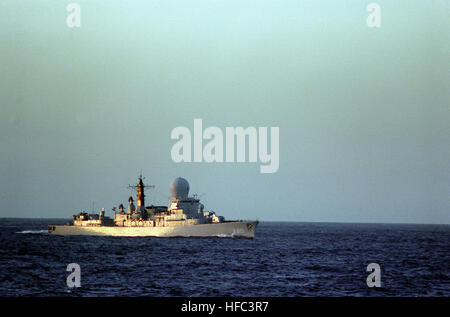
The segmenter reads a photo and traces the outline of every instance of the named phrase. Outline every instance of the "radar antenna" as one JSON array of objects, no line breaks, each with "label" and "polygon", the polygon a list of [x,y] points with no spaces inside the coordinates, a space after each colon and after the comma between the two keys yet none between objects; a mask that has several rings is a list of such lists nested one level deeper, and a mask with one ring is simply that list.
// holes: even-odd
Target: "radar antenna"
[{"label": "radar antenna", "polygon": [[201,199],[201,197],[205,196],[205,193],[203,193],[199,195],[199,194],[196,193],[192,195],[194,199],[199,200]]}]

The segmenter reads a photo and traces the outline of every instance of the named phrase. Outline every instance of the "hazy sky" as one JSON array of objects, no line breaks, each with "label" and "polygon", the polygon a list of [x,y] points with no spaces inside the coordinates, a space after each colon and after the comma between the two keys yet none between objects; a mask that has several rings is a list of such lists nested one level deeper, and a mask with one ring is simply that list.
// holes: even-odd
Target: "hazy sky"
[{"label": "hazy sky", "polygon": [[[372,1],[260,1],[170,1],[72,1],[81,4],[81,28],[68,28],[66,22],[68,1],[33,1],[3,0],[0,5],[0,203],[0,217],[68,217],[82,210],[104,207],[111,216],[111,206],[125,203],[130,193],[127,185],[136,182],[140,170],[156,188],[147,192],[147,203],[166,204],[171,180],[179,175],[189,180],[192,193],[198,193],[206,207],[228,218],[305,221],[450,223],[450,101],[450,36],[448,18],[450,1],[381,1],[381,28],[368,28],[366,6]],[[175,141],[170,139],[171,130],[179,125],[193,129],[193,118],[202,118],[204,126],[280,127],[280,167],[276,174],[259,174],[259,163],[174,163],[169,153]]]}]

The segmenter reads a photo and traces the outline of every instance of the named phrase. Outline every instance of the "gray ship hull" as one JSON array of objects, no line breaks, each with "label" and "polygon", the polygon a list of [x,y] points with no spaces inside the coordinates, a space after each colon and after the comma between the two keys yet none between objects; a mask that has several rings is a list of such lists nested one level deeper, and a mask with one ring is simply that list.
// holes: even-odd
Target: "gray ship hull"
[{"label": "gray ship hull", "polygon": [[228,222],[178,226],[156,227],[130,227],[108,226],[90,226],[57,225],[49,226],[49,233],[59,235],[81,235],[104,236],[117,236],[130,237],[137,236],[168,237],[225,237],[248,238],[254,238],[256,226],[258,225],[258,221],[232,221]]}]

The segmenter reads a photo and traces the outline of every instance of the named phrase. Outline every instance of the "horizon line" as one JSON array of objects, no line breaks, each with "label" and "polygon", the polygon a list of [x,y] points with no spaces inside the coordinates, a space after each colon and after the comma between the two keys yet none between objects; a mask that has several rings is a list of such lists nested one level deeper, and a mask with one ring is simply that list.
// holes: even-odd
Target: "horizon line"
[{"label": "horizon line", "polygon": [[[344,221],[307,221],[293,220],[295,221],[289,220],[270,220],[248,219],[244,220],[256,220],[260,222],[271,222],[278,223],[276,222],[289,223],[319,223],[342,224],[387,224],[410,225],[450,225],[450,223],[431,223],[409,222],[366,222]],[[48,217],[0,217],[0,219],[57,219],[66,220],[71,218]]]}]

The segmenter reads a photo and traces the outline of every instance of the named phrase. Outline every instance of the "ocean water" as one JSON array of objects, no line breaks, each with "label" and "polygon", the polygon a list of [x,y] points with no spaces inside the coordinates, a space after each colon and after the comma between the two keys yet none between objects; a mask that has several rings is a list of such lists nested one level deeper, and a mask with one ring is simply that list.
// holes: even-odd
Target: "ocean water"
[{"label": "ocean water", "polygon": [[[285,223],[263,222],[258,226],[255,240],[222,238],[161,238],[139,237],[134,238],[71,236],[65,237],[49,235],[46,230],[48,224],[64,224],[68,220],[60,219],[0,219],[0,296],[223,296],[450,296],[450,225],[348,224],[320,223]],[[81,268],[81,287],[74,289],[67,288],[66,279],[69,274],[66,270],[68,263],[78,263]],[[368,263],[378,263],[381,268],[381,288],[367,288],[366,279],[370,272],[365,272]]]}]

